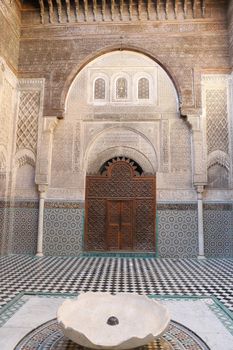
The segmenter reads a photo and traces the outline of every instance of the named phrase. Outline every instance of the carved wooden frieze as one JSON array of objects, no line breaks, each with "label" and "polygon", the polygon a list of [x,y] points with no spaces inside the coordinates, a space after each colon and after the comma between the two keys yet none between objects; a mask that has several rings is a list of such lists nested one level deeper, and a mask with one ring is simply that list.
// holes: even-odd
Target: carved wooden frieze
[{"label": "carved wooden frieze", "polygon": [[40,19],[42,24],[47,22],[52,23],[88,22],[105,21],[139,21],[144,20],[148,21],[153,20],[173,20],[191,18],[200,18],[205,17],[206,9],[206,0],[201,0],[185,1],[175,0],[171,1],[167,0],[157,0],[153,1],[149,0],[138,0],[134,1],[130,0],[126,1],[104,0],[97,2],[97,0],[73,0],[75,1],[67,0],[63,1],[59,0],[54,1],[50,0],[38,0],[40,11]]}]

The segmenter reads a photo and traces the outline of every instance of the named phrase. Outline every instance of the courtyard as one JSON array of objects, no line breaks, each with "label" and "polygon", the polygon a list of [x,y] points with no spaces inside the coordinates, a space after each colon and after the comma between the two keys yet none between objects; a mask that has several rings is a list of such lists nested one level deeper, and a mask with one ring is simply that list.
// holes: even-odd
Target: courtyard
[{"label": "courtyard", "polygon": [[[88,291],[110,293],[135,293],[144,294],[154,298],[167,305],[171,313],[172,318],[171,329],[165,335],[162,345],[154,344],[154,349],[191,349],[232,350],[233,338],[233,259],[159,259],[144,257],[137,257],[83,256],[71,258],[51,257],[38,258],[32,256],[12,255],[0,258],[0,302],[1,306],[0,321],[0,350],[13,350],[19,341],[26,336],[23,342],[17,349],[75,349],[74,344],[62,343],[58,331],[53,324],[57,308],[65,298],[74,298],[80,293]],[[60,347],[54,345],[46,332],[46,338],[40,328],[42,324],[48,325],[44,328],[52,329],[60,340]],[[39,348],[34,339],[27,339],[26,335],[34,330],[41,331],[40,337],[44,336],[44,347]],[[204,341],[195,347],[185,347],[193,341],[190,337],[193,332]],[[181,327],[185,327],[186,341],[183,332]],[[188,328],[192,333],[187,333]]]}]

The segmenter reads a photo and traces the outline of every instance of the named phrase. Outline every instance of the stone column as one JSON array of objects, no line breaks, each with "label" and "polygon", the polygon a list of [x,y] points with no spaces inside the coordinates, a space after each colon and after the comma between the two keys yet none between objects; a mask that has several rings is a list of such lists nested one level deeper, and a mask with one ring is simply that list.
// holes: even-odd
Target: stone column
[{"label": "stone column", "polygon": [[203,196],[204,186],[197,186],[196,188],[197,192],[197,196],[198,212],[198,259],[203,259],[205,258],[204,253],[204,238],[203,219]]},{"label": "stone column", "polygon": [[43,237],[44,215],[44,204],[48,187],[50,182],[51,168],[52,154],[53,136],[53,132],[59,120],[55,117],[43,117],[43,124],[40,128],[40,133],[38,147],[38,154],[36,166],[36,182],[38,186],[39,194],[39,212],[38,231],[37,252],[36,256],[43,256]]},{"label": "stone column", "polygon": [[39,191],[39,211],[38,230],[37,248],[37,252],[36,256],[40,257],[43,256],[43,233],[44,215],[44,205],[46,194],[47,186],[42,186],[40,185],[38,189]]},{"label": "stone column", "polygon": [[203,195],[204,187],[207,183],[207,151],[206,149],[201,110],[186,110],[188,111],[183,111],[183,115],[185,115],[188,123],[191,128],[192,134],[192,147],[193,169],[193,184],[196,188],[197,194],[198,216],[198,258],[201,259],[205,258],[204,255],[204,243],[203,220]]}]

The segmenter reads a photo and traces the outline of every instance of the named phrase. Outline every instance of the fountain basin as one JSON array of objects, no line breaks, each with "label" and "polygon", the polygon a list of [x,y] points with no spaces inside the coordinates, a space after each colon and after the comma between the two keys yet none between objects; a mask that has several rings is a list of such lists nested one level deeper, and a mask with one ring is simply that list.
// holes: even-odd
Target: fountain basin
[{"label": "fountain basin", "polygon": [[141,346],[146,344],[161,336],[166,330],[170,321],[170,316],[167,308],[158,302],[145,296],[127,293],[112,295],[105,293],[96,293],[88,292],[80,295],[76,300],[66,300],[59,308],[57,314],[58,321],[66,337],[67,337],[76,343],[89,348],[98,349],[128,349]]}]

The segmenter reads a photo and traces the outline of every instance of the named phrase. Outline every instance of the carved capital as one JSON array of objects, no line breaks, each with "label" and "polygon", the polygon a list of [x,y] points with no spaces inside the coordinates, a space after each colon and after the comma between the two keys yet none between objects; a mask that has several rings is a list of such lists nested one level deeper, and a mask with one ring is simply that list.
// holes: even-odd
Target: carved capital
[{"label": "carved capital", "polygon": [[189,116],[187,115],[200,116],[202,112],[201,108],[192,108],[184,106],[181,103],[180,108],[181,117],[182,116],[187,116],[185,117]]},{"label": "carved capital", "polygon": [[45,192],[46,193],[48,189],[48,185],[46,184],[38,184],[38,190],[40,193],[40,197],[41,197],[45,196]]},{"label": "carved capital", "polygon": [[205,168],[204,163],[202,163],[203,167],[203,169],[202,173],[198,173],[194,174],[193,181],[194,186],[200,186],[198,185],[202,186],[207,185],[207,177],[206,166]]},{"label": "carved capital", "polygon": [[[35,183],[39,186],[48,186],[48,177],[47,173],[43,174],[38,174],[36,173],[35,179]],[[40,190],[38,187],[38,191],[40,192]]]},{"label": "carved capital", "polygon": [[48,132],[52,134],[54,131],[58,123],[58,119],[59,118],[55,117],[46,116],[45,118],[44,116],[44,121],[43,130],[44,132]]},{"label": "carved capital", "polygon": [[187,118],[188,123],[191,125],[192,129],[192,131],[201,131],[201,120],[200,115],[188,115]]},{"label": "carved capital", "polygon": [[202,194],[204,192],[204,188],[205,184],[199,184],[195,186],[196,188],[196,190],[198,194]]}]

